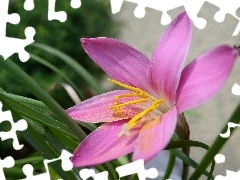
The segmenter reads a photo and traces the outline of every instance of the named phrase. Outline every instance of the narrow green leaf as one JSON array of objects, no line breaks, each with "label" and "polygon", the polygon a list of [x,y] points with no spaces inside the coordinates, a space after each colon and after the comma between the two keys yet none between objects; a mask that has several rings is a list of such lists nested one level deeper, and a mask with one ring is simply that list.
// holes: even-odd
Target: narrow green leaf
[{"label": "narrow green leaf", "polygon": [[[199,147],[204,149],[207,150],[209,149],[209,146],[203,143],[198,141],[186,140],[181,140],[177,141],[174,141],[170,142],[166,149],[174,149],[186,147]],[[215,162],[213,159],[210,171],[208,175],[208,179],[211,179],[213,177],[212,174],[215,166]]]},{"label": "narrow green leaf", "polygon": [[21,168],[15,167],[11,167],[13,168],[4,168],[3,170],[6,178],[9,179],[21,179],[26,178],[26,177],[23,172]]},{"label": "narrow green leaf", "polygon": [[44,125],[49,128],[51,129],[55,129],[58,133],[67,135],[68,136],[77,141],[78,141],[78,139],[66,125],[61,123],[58,121],[46,115],[28,107],[21,103],[12,99],[7,96],[5,96],[7,93],[0,92],[0,100],[2,101],[6,100],[9,105],[14,110],[24,119],[28,118],[34,121]]},{"label": "narrow green leaf", "polygon": [[177,141],[171,141],[167,147],[165,148],[168,149],[174,149],[186,147],[200,147],[206,150],[208,150],[209,146],[203,143],[198,141],[188,140],[181,140]]},{"label": "narrow green leaf", "polygon": [[54,72],[58,74],[75,90],[79,97],[83,100],[85,99],[83,95],[71,80],[63,73],[54,66],[45,60],[35,55],[30,53],[30,57],[34,60],[40,63],[54,71]]},{"label": "narrow green leaf", "polygon": [[4,92],[4,96],[6,96],[19,102],[21,102],[21,103],[38,111],[46,113],[51,113],[50,109],[43,103],[40,101],[33,99],[17,95],[12,94],[5,91],[0,87],[0,92]]},{"label": "narrow green leaf", "polygon": [[58,57],[75,70],[80,76],[84,78],[87,83],[99,94],[100,94],[103,92],[100,87],[100,86],[96,80],[92,77],[90,73],[72,58],[64,53],[54,48],[44,44],[38,43],[34,43],[30,46],[33,46],[40,49],[45,51]]},{"label": "narrow green leaf", "polygon": [[[22,132],[23,135],[26,140],[37,150],[41,153],[42,153],[44,158],[49,159],[54,159],[59,157],[59,153],[58,155],[43,138],[40,134],[36,132],[36,130],[30,125],[32,124],[28,124],[28,128],[27,130]],[[57,161],[52,163],[51,164],[51,165],[60,176],[64,179],[75,179],[75,177],[71,171],[66,172],[62,170],[61,163],[62,162]]]},{"label": "narrow green leaf", "polygon": [[36,162],[41,162],[45,159],[41,156],[33,156],[35,157],[30,157],[21,159],[15,160],[15,165],[22,165],[31,163]]},{"label": "narrow green leaf", "polygon": [[169,154],[169,158],[167,167],[165,171],[165,173],[163,177],[163,179],[168,179],[169,178],[171,174],[175,164],[176,156],[174,155],[170,152]]},{"label": "narrow green leaf", "polygon": [[[192,180],[199,179],[199,178],[203,172],[209,165],[214,159],[215,155],[219,153],[219,152],[227,141],[229,140],[235,130],[236,129],[233,129],[230,137],[226,138],[222,138],[222,137],[218,135],[212,145],[209,149],[205,155],[201,160],[201,161],[197,167],[192,175],[191,174],[190,180]],[[240,103],[237,108],[235,110],[226,124],[223,128],[220,133],[222,134],[226,132],[228,129],[228,122],[232,122],[238,124],[240,123]]]},{"label": "narrow green leaf", "polygon": [[[173,155],[177,156],[179,158],[183,161],[190,166],[194,168],[196,168],[198,164],[193,160],[181,151],[177,149],[170,149],[170,152],[174,154]],[[208,176],[212,175],[210,173],[205,170],[203,173],[204,175]],[[213,179],[215,178],[211,176],[212,180]]]},{"label": "narrow green leaf", "polygon": [[[24,105],[31,108],[32,109],[34,109],[40,112],[41,113],[47,114],[54,119],[61,120],[56,115],[52,113],[50,109],[43,103],[40,101],[25,97],[8,93],[6,93],[0,86],[0,92],[3,92],[3,95],[10,98],[11,99]],[[97,127],[95,124],[83,122],[77,122],[77,123],[86,128],[90,130],[90,131],[94,131]],[[56,127],[58,127],[57,124]],[[39,116],[34,116],[37,117]],[[45,121],[48,122],[50,121]]]},{"label": "narrow green leaf", "polygon": [[82,140],[86,137],[86,135],[78,125],[71,119],[57,102],[53,99],[28,75],[20,68],[8,58],[5,62],[1,56],[0,61],[0,62],[3,68],[8,72],[17,80],[24,86],[29,89],[29,91],[45,104],[60,118],[62,122],[66,124],[78,137],[81,141]]}]

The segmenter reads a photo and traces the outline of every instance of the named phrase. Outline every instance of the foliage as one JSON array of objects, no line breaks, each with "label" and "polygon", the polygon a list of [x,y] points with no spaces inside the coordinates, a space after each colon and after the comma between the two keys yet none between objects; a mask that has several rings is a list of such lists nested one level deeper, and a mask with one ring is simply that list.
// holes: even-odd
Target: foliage
[{"label": "foliage", "polygon": [[[35,1],[35,9],[29,12],[23,9],[24,0],[19,0],[17,1],[11,1],[9,9],[9,13],[18,13],[21,17],[21,22],[17,25],[7,24],[7,36],[25,39],[24,30],[27,26],[31,26],[36,29],[35,42],[44,43],[56,48],[67,54],[88,70],[91,70],[92,75],[97,78],[101,77],[102,71],[91,61],[84,51],[80,44],[79,39],[83,37],[94,37],[105,36],[116,37],[120,23],[119,23],[112,19],[109,2],[102,0],[96,0],[90,1],[86,0],[82,0],[82,6],[78,9],[72,9],[70,5],[70,1],[56,1],[56,11],[65,11],[67,14],[67,21],[63,23],[56,20],[48,21],[47,13],[48,1]],[[48,68],[38,63],[31,59],[25,63],[21,63],[18,59],[17,54],[12,57],[16,63],[46,90],[49,90],[57,101],[66,108],[72,105],[72,101],[67,101],[63,97],[67,95],[59,84],[63,81],[62,77],[58,75]],[[76,73],[73,71],[55,56],[53,56],[33,47],[30,46],[25,49],[29,52],[44,59],[58,68],[63,74],[67,74],[70,79],[76,83],[76,84],[83,93],[88,93],[87,83],[82,79],[76,76]],[[12,93],[31,97],[29,91],[15,80],[0,67],[0,84],[3,88],[5,90]],[[11,83],[5,84],[6,81]]]}]

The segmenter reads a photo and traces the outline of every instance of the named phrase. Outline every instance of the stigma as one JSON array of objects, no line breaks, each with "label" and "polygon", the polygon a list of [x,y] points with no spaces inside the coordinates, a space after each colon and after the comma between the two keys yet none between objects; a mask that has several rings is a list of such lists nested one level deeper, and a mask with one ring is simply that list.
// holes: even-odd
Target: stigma
[{"label": "stigma", "polygon": [[[123,124],[122,128],[123,129],[119,132],[118,137],[122,137],[123,135],[127,135],[127,136],[131,135],[131,130],[152,120],[156,119],[156,115],[159,116],[164,112],[169,110],[165,103],[164,98],[162,98],[158,99],[149,94],[145,91],[139,88],[134,87],[120,82],[112,79],[109,79],[109,81],[115,84],[128,90],[130,90],[130,92],[125,94],[115,96],[114,99],[114,105],[110,106],[110,110],[112,110],[113,115],[119,117],[119,118],[124,117],[126,113],[124,107],[126,107],[132,105],[143,105],[144,108],[129,120],[127,123]],[[131,99],[130,100],[126,102],[122,102],[122,100],[127,98]],[[154,112],[157,111],[157,113]]]}]

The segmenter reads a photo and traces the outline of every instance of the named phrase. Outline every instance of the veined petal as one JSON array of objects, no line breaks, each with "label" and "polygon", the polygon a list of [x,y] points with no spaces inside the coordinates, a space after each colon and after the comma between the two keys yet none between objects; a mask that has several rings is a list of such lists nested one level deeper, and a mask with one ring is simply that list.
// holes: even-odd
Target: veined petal
[{"label": "veined petal", "polygon": [[227,45],[223,45],[215,48],[205,53],[197,58],[184,68],[177,91],[177,97],[176,102],[179,113],[196,106],[202,103],[210,98],[215,95],[224,83],[229,75],[235,61],[238,51]]},{"label": "veined petal", "polygon": [[108,38],[93,38],[87,39],[83,38],[85,39],[81,39],[82,44],[84,49],[91,59],[95,62],[111,77],[116,80],[126,84],[146,90],[149,89],[149,82],[147,78],[147,72],[150,61],[146,56],[138,51],[132,47],[120,41],[114,39]]},{"label": "veined petal", "polygon": [[188,17],[186,13],[181,13],[170,25],[167,29],[163,34],[153,54],[151,63],[150,64],[150,82],[152,86],[156,93],[160,94],[167,99],[169,104],[173,106],[175,99],[176,90],[178,85],[181,73],[185,59],[189,49],[192,31],[190,19]]},{"label": "veined petal", "polygon": [[131,134],[130,136],[126,136],[118,137],[119,132],[122,130],[122,124],[127,123],[126,119],[125,121],[119,121],[110,123],[106,123],[101,126],[96,130],[89,135],[78,147],[73,154],[72,160],[73,164],[74,167],[83,166],[94,166],[92,165],[103,163],[127,154],[133,151],[135,144],[139,131],[139,129],[137,129],[131,130]]},{"label": "veined petal", "polygon": [[[110,122],[119,120],[124,119],[131,118],[139,112],[140,110],[131,106],[131,108],[124,107],[124,113],[122,113],[116,114],[110,107],[114,105],[114,97],[120,95],[129,93],[131,91],[125,90],[116,90],[114,91],[113,91],[96,96],[95,96],[76,105],[66,110],[66,111],[71,118],[78,121],[85,122],[97,123],[98,122]],[[123,99],[126,101],[131,100],[131,97]]]},{"label": "veined petal", "polygon": [[133,157],[133,161],[137,160],[138,159],[142,159],[146,162],[150,160],[159,153],[159,151],[163,150],[168,144],[172,137],[174,133],[177,122],[177,112],[176,107],[174,107],[166,113],[160,118],[162,119],[157,119],[148,123],[141,128],[138,139],[134,150]]}]

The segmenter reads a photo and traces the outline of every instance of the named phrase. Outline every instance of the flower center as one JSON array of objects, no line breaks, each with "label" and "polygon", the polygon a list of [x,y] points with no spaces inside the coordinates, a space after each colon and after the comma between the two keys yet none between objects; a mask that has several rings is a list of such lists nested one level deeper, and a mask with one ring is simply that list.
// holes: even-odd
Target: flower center
[{"label": "flower center", "polygon": [[[122,126],[122,130],[118,135],[119,138],[125,134],[130,136],[130,130],[147,121],[154,119],[155,118],[144,118],[152,112],[159,108],[161,105],[161,111],[164,112],[168,111],[170,109],[164,104],[164,100],[163,98],[157,99],[152,96],[142,89],[131,86],[125,84],[115,80],[109,79],[109,81],[113,83],[131,91],[130,93],[122,94],[123,95],[118,95],[114,97],[114,105],[109,108],[113,111],[113,115],[116,116],[121,117],[125,116],[125,111],[123,108],[127,106],[134,105],[140,105],[140,104],[149,102],[152,104],[148,107],[144,106],[144,110],[140,111],[138,114],[133,117],[126,123]],[[129,98],[132,99],[126,102],[120,102],[125,98]]]}]

